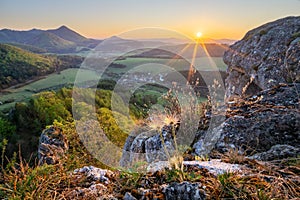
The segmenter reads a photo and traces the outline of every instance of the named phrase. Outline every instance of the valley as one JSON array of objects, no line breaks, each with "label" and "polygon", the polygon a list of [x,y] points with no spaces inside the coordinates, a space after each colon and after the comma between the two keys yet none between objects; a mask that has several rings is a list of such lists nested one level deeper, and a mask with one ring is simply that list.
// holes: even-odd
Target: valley
[{"label": "valley", "polygon": [[[299,56],[300,52],[300,17],[290,16],[266,23],[248,31],[241,40],[224,39],[212,39],[206,36],[208,29],[194,29],[194,35],[165,28],[143,28],[126,31],[117,35],[107,36],[111,29],[101,29],[98,40],[84,36],[64,25],[42,29],[36,28],[15,30],[5,28],[0,31],[0,151],[0,199],[121,199],[125,200],[150,199],[162,200],[249,199],[257,200],[284,199],[295,199],[299,197],[300,173],[300,114],[299,110],[300,78]],[[97,30],[96,19],[84,19],[83,10],[71,16],[79,16],[83,22],[94,21],[93,26],[82,26],[80,31],[93,35],[93,30]],[[228,21],[224,20],[216,29],[221,32],[234,32]],[[127,21],[123,15],[121,20],[107,21],[111,27],[118,27],[113,23]],[[186,18],[180,24],[192,26],[193,18]],[[205,18],[208,24],[216,26],[214,18]],[[114,17],[122,13],[114,6]],[[197,23],[206,25],[197,15]],[[150,22],[158,12],[145,20]],[[62,8],[64,14],[71,3]],[[229,17],[225,3],[222,8]],[[58,7],[55,11],[55,17],[60,15]],[[102,7],[94,1],[98,11]],[[185,6],[180,6],[176,11],[183,10]],[[197,13],[203,5],[198,4]],[[158,5],[165,5],[161,0]],[[164,16],[170,12],[163,11]],[[132,11],[134,18],[137,13]],[[177,17],[178,11],[172,17]]]},{"label": "valley", "polygon": [[[72,87],[75,81],[78,70],[80,70],[80,82],[84,83],[85,82],[96,81],[99,79],[109,79],[118,80],[123,74],[137,66],[145,64],[151,65],[155,66],[155,64],[165,64],[173,68],[177,71],[183,71],[189,69],[189,64],[186,60],[178,59],[145,58],[129,58],[131,57],[121,60],[116,60],[114,63],[120,64],[126,66],[121,68],[113,67],[108,67],[106,71],[101,78],[96,71],[88,69],[83,69],[75,68],[67,69],[63,70],[58,73],[54,73],[40,78],[40,80],[33,81],[20,87],[12,87],[1,91],[0,106],[0,111],[4,112],[8,112],[12,108],[13,108],[16,102],[20,102],[28,100],[33,95],[40,92],[50,90],[57,90],[64,87]],[[211,60],[214,63],[218,70],[225,71],[226,67],[221,57],[207,58],[203,57],[201,58],[196,58],[195,62],[195,66],[201,71],[215,71],[216,69],[211,67]],[[143,81],[144,79],[142,77],[147,75],[138,74]],[[136,82],[134,79],[131,81]]]}]

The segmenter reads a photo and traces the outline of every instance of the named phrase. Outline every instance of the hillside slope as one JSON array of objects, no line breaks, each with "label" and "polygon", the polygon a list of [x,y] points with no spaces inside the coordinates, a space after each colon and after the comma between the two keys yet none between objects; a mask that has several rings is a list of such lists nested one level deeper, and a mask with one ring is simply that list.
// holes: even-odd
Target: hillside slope
[{"label": "hillside slope", "polygon": [[44,56],[32,53],[13,46],[4,44],[0,44],[0,89],[2,89],[15,85],[19,83],[23,83],[36,77],[41,76],[58,71],[71,67],[78,67],[82,61],[82,57],[72,56]]},{"label": "hillside slope", "polygon": [[29,45],[40,48],[44,51],[51,53],[74,53],[82,50],[88,48],[93,48],[98,45],[102,41],[93,39],[89,39],[85,37],[65,26],[61,26],[60,28],[47,30],[34,29],[26,31],[17,31],[8,29],[4,29],[0,30],[0,43],[10,43],[15,44],[22,48],[25,47],[24,49],[27,50],[26,46]]},{"label": "hillside slope", "polygon": [[87,38],[81,35],[74,31],[63,25],[57,29],[49,30],[47,30],[47,32],[52,33],[62,38],[62,39],[70,41],[76,43],[84,42]]},{"label": "hillside slope", "polygon": [[28,41],[27,40],[27,44],[29,44],[33,46],[41,48],[46,49],[50,52],[66,52],[70,51],[75,48],[76,48],[76,44],[75,43],[64,39],[52,33],[46,32],[44,32],[40,34]]}]

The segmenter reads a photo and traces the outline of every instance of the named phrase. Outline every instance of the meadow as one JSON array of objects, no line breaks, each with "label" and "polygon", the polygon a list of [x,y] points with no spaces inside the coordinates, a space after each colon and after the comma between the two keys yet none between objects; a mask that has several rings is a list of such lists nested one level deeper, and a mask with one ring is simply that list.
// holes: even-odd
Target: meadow
[{"label": "meadow", "polygon": [[[9,111],[9,109],[13,107],[16,102],[20,102],[28,100],[33,95],[42,91],[52,90],[56,90],[65,86],[71,87],[76,79],[76,76],[79,69],[77,68],[72,68],[64,70],[59,73],[49,75],[44,78],[21,87],[17,88],[13,88],[5,90],[5,93],[1,94],[0,100],[3,104],[0,107],[0,111],[5,112]],[[108,72],[120,75],[133,68],[140,65],[152,63],[156,63],[165,65],[169,66],[173,68],[177,71],[185,70],[189,69],[190,64],[187,60],[179,59],[148,58],[137,58],[129,57],[122,60],[116,60],[115,63],[125,65],[127,66],[124,68],[116,68],[110,67],[106,70]],[[210,58],[204,57],[194,59],[194,64],[196,68],[205,71],[212,71],[218,69],[224,71],[226,70],[226,66],[223,61],[221,57],[214,57]],[[80,76],[80,82],[91,81],[99,79],[99,75],[95,71],[86,69],[81,69]],[[104,76],[106,78],[110,77]]]},{"label": "meadow", "polygon": [[[119,69],[111,68],[110,71],[115,72],[122,72],[120,71],[126,72],[127,70],[132,68],[143,64],[154,63],[163,64],[171,67],[178,71],[180,71],[188,69],[190,65],[191,59],[190,61],[182,59],[174,59],[154,58],[141,58],[129,57],[127,58],[122,60],[118,60],[114,63],[126,65],[127,67],[128,68]],[[195,65],[198,70],[207,71],[213,71],[217,69],[225,71],[227,67],[225,63],[223,62],[223,58],[221,57],[201,57],[199,58],[195,58],[194,63],[194,67]]]},{"label": "meadow", "polygon": [[[68,69],[62,71],[59,73],[52,74],[43,79],[36,81],[22,87],[14,89],[7,89],[5,93],[6,94],[1,94],[0,102],[4,102],[6,101],[11,103],[6,103],[2,105],[0,105],[0,111],[5,111],[10,108],[14,106],[15,102],[19,102],[28,100],[33,95],[39,92],[49,90],[55,90],[65,86],[72,86],[76,78],[77,73],[79,69],[74,68]],[[95,73],[95,71],[83,69],[81,70],[82,78],[81,76],[81,81],[85,81],[96,80],[98,77],[97,73]]]}]

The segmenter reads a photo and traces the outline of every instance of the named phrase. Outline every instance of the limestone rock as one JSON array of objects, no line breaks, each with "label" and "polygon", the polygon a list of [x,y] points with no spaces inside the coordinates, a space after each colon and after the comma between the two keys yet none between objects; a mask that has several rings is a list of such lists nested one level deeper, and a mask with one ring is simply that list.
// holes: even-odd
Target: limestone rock
[{"label": "limestone rock", "polygon": [[[127,139],[124,146],[123,150],[123,154],[120,163],[121,167],[127,167],[136,162],[145,162],[149,163],[162,160],[168,160],[165,150],[166,149],[171,156],[174,151],[174,147],[172,135],[170,127],[166,126],[162,128],[162,132],[161,134],[156,131],[150,130],[150,131],[144,128],[142,130],[144,131],[137,133],[132,133]],[[163,142],[162,140],[163,137]]]},{"label": "limestone rock", "polygon": [[84,175],[88,180],[93,181],[98,181],[107,184],[109,183],[109,177],[113,175],[113,172],[109,170],[106,170],[102,169],[92,166],[84,166],[83,168],[77,169],[74,170],[74,174],[84,174]]},{"label": "limestone rock", "polygon": [[221,175],[225,173],[229,173],[240,172],[242,171],[240,166],[237,164],[225,163],[218,159],[213,159],[209,161],[184,161],[184,165],[187,166],[196,166],[200,168],[204,168],[208,170],[208,171],[216,176]]},{"label": "limestone rock", "polygon": [[203,190],[200,190],[200,185],[199,183],[195,183],[184,182],[180,183],[171,183],[170,185],[166,186],[163,192],[165,195],[165,199],[168,200],[201,200],[205,199],[205,194]]},{"label": "limestone rock", "polygon": [[68,143],[60,128],[58,128],[53,126],[49,128],[44,130],[40,137],[38,150],[38,154],[39,164],[56,164],[60,162],[60,160],[68,149]]},{"label": "limestone rock", "polygon": [[[195,166],[202,169],[207,169],[209,172],[210,173],[216,176],[219,175],[223,174],[227,172],[231,172],[231,173],[235,172],[239,172],[241,171],[241,167],[237,164],[233,164],[222,162],[221,160],[217,159],[213,159],[209,161],[183,161],[183,165],[187,167],[188,166]],[[152,163],[147,167],[147,171],[153,173],[158,172],[156,171],[161,171],[167,168],[170,169],[171,169],[170,163],[167,161],[160,161],[158,162]]]},{"label": "limestone rock", "polygon": [[230,46],[229,50],[224,53],[224,61],[228,66],[228,76],[226,80],[226,98],[229,99],[237,95],[240,96],[244,94],[249,95],[254,95],[259,91],[269,89],[281,83],[300,82],[300,17],[287,17],[261,26],[250,31],[245,35],[243,39]]},{"label": "limestone rock", "polygon": [[262,160],[267,161],[279,159],[291,157],[298,157],[296,156],[300,155],[300,148],[298,148],[288,145],[273,145],[270,150],[266,151],[267,152],[258,153],[252,156],[250,156],[250,158],[258,160]]},{"label": "limestone rock", "polygon": [[66,199],[83,199],[81,200],[90,199],[94,199],[105,200],[103,199],[117,200],[112,195],[108,195],[107,188],[106,186],[100,183],[96,184],[93,184],[89,187],[86,188],[78,187],[71,191],[66,194]]},{"label": "limestone rock", "polygon": [[[195,153],[198,155],[204,155],[210,153],[206,151],[204,139],[206,134],[216,134],[220,136],[215,142],[214,149],[222,153],[229,151],[231,149],[236,149],[248,155],[265,152],[267,153],[259,156],[260,159],[267,159],[276,158],[277,157],[265,154],[278,152],[274,150],[270,150],[273,146],[280,145],[281,152],[290,152],[291,148],[300,149],[300,121],[299,102],[300,84],[294,84],[290,85],[281,85],[274,88],[259,93],[246,99],[230,102],[226,115],[227,115],[227,119],[221,125],[211,132],[207,130],[199,140],[195,141],[194,145]],[[278,154],[279,157],[292,156],[291,152],[286,154]]]},{"label": "limestone rock", "polygon": [[76,168],[72,174],[71,174],[75,181],[76,180],[84,180],[87,182],[79,184],[82,186],[76,188],[71,191],[66,191],[66,195],[67,199],[100,199],[98,200],[105,199],[109,199],[113,200],[117,199],[109,192],[109,185],[111,182],[111,180],[114,176],[114,172],[107,170],[102,169],[92,166],[84,166],[84,167],[77,169]]}]

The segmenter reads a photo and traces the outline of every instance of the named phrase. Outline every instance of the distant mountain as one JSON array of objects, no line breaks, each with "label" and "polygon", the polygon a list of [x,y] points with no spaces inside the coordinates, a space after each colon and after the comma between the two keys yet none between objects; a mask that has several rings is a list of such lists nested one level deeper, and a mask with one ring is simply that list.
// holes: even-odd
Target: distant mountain
[{"label": "distant mountain", "polygon": [[201,42],[206,43],[210,43],[223,44],[230,45],[236,42],[238,40],[228,39],[217,39],[207,38],[203,38],[202,37]]},{"label": "distant mountain", "polygon": [[[76,53],[82,51],[87,51],[92,49],[102,42],[101,40],[91,39],[85,37],[64,25],[56,29],[45,30],[35,29],[24,31],[18,31],[6,29],[0,30],[0,43],[9,43],[28,50],[32,50],[37,53],[41,52],[56,53]],[[127,39],[116,36],[112,36],[112,37],[105,39],[100,47],[100,51],[107,52],[111,51],[118,52],[127,52],[134,49],[149,48],[158,48],[164,46],[174,46],[170,49],[176,49],[176,46],[184,45],[188,43],[193,43],[193,41],[182,38],[160,38],[138,39]],[[206,44],[211,42],[208,46],[214,45],[212,43],[226,45],[234,43],[234,40],[225,39],[217,40],[202,37],[201,42]],[[213,47],[215,52],[220,47]],[[38,50],[31,47],[33,47],[40,49]],[[155,51],[156,54],[159,51]],[[220,56],[220,53],[216,54]]]},{"label": "distant mountain", "polygon": [[[168,38],[159,38],[141,39],[137,39],[137,41],[148,42],[152,42],[152,43],[156,42],[158,45],[158,43],[162,44],[159,46],[166,45],[176,45],[196,42],[199,39],[195,39],[194,42],[192,39],[184,38],[177,38],[172,37]],[[228,39],[217,39],[205,38],[201,38],[201,42],[204,43],[208,43],[225,44],[230,45],[237,41],[236,40]]]},{"label": "distant mountain", "polygon": [[0,42],[3,43],[22,43],[22,44],[26,43],[26,41],[36,36],[42,32],[43,32],[42,30],[34,29],[27,31],[18,31],[7,29],[4,29],[0,30]]},{"label": "distant mountain", "polygon": [[144,46],[143,42],[138,41],[129,39],[124,39],[117,36],[112,36],[112,37],[105,39],[96,49],[96,50],[104,54],[108,53],[109,54],[115,53],[114,54],[129,52],[136,49],[144,48]]},{"label": "distant mountain", "polygon": [[74,67],[79,67],[84,58],[76,56],[57,56],[43,55],[35,54],[13,46],[4,44],[0,44],[0,90],[17,84],[22,83],[50,73],[57,72],[67,68]]},{"label": "distant mountain", "polygon": [[99,40],[89,39],[79,34],[65,26],[62,26],[57,29],[45,30],[34,29],[26,31],[17,31],[13,30],[5,29],[0,30],[0,43],[11,43],[16,45],[22,48],[24,46],[27,50],[26,45],[30,45],[34,47],[42,48],[45,51],[51,53],[73,53],[83,50],[81,49],[87,50],[96,46],[102,41]]},{"label": "distant mountain", "polygon": [[237,40],[229,39],[218,39],[218,41],[217,39],[218,43],[223,44],[231,45],[235,43],[236,41],[237,43]]},{"label": "distant mountain", "polygon": [[[177,56],[178,58],[182,57],[186,58],[190,58],[195,55],[194,54],[195,48],[196,43],[189,43],[185,44],[173,45],[163,46],[147,50],[136,52],[135,54],[130,55],[130,57],[134,57],[155,58],[175,58],[173,57],[177,54],[181,54]],[[228,48],[230,46],[223,44],[224,45],[214,43],[210,44],[206,44],[197,44],[195,57],[208,57],[206,56],[215,57],[223,57],[224,53]]]},{"label": "distant mountain", "polygon": [[76,49],[76,45],[75,43],[64,39],[52,33],[45,31],[47,32],[42,32],[42,33],[34,37],[27,41],[27,44],[44,49],[47,49],[47,51],[52,52],[65,52],[72,51],[75,47]]},{"label": "distant mountain", "polygon": [[81,35],[74,31],[63,25],[64,26],[59,27],[58,29],[48,30],[46,32],[52,33],[56,35],[65,40],[73,42],[78,44],[83,42],[89,39]]}]

